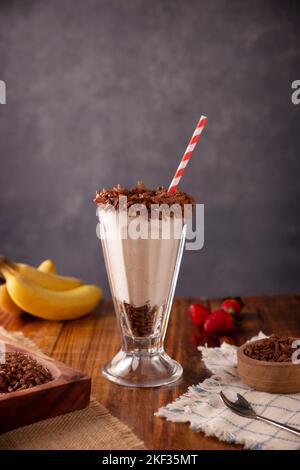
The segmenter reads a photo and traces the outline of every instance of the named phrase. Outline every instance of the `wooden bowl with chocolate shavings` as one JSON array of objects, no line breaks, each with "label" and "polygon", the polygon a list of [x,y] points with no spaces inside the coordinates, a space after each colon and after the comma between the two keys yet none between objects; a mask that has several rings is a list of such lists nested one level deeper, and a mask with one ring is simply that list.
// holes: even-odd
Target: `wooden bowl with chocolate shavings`
[{"label": "wooden bowl with chocolate shavings", "polygon": [[33,351],[10,341],[0,335],[1,359],[0,370],[1,374],[0,401],[0,433],[42,420],[84,408],[89,405],[91,388],[91,378],[85,374],[51,358]]},{"label": "wooden bowl with chocolate shavings", "polygon": [[279,336],[280,335],[272,335],[271,337],[245,343],[237,350],[237,366],[240,377],[244,383],[253,388],[260,391],[272,393],[295,393],[300,392],[300,353],[294,342],[298,340],[300,346],[300,339],[296,338]]}]

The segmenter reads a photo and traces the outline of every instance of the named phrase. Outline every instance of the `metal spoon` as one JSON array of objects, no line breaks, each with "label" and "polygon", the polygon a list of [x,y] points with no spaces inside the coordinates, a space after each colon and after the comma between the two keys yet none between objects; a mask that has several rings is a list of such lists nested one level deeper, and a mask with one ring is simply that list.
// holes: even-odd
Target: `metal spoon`
[{"label": "metal spoon", "polygon": [[228,399],[222,391],[220,393],[220,397],[226,406],[230,409],[235,413],[241,416],[254,419],[268,423],[285,430],[290,432],[300,437],[300,430],[295,428],[257,414],[252,407],[248,401],[241,395],[237,393],[237,400],[234,402]]}]

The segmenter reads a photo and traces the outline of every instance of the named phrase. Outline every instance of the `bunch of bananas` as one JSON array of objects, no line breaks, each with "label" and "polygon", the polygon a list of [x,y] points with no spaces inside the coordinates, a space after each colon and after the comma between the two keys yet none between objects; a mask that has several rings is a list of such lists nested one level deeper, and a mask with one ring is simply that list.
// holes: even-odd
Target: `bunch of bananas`
[{"label": "bunch of bananas", "polygon": [[101,288],[95,285],[87,285],[78,279],[73,277],[59,276],[56,272],[56,267],[52,260],[45,260],[37,269],[27,264],[15,263],[2,256],[0,256],[0,272],[6,282],[0,286],[0,309],[13,314],[18,314],[24,311],[29,313],[37,317],[49,320],[66,320],[75,319],[85,315],[92,311],[99,302],[102,296],[102,292]]}]

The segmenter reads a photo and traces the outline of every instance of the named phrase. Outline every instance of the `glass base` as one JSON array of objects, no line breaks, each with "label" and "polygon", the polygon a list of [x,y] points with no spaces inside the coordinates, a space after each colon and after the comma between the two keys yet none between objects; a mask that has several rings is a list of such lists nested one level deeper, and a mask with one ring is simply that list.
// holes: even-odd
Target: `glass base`
[{"label": "glass base", "polygon": [[178,380],[181,376],[183,372],[182,366],[178,363],[170,358],[164,351],[151,354],[143,352],[126,352],[121,350],[113,359],[102,367],[102,374],[109,380],[120,385],[131,387],[156,387],[169,384]]}]

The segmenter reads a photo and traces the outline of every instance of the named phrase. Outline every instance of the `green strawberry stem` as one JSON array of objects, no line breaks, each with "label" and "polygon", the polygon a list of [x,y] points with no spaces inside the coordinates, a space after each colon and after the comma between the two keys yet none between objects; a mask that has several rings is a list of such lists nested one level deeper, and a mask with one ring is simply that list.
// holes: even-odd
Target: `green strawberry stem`
[{"label": "green strawberry stem", "polygon": [[232,320],[235,327],[236,327],[240,326],[241,322],[242,321],[237,320],[237,317],[236,316],[233,308],[231,308],[227,310],[227,312],[230,316]]}]

